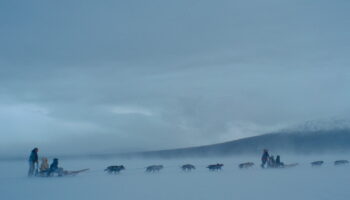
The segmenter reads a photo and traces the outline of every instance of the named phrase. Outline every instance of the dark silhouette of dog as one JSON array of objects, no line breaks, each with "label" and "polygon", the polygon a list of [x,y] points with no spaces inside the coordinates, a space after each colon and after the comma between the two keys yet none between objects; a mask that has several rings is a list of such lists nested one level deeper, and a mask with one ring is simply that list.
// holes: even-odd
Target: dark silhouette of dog
[{"label": "dark silhouette of dog", "polygon": [[238,165],[240,169],[246,169],[254,166],[254,163],[252,162],[244,162],[246,163],[242,163]]},{"label": "dark silhouette of dog", "polygon": [[322,166],[324,163],[324,161],[313,161],[315,162],[311,162],[311,166],[313,167]]},{"label": "dark silhouette of dog", "polygon": [[191,171],[196,169],[197,168],[193,165],[189,164],[184,164],[186,165],[182,165],[181,168],[183,171]]},{"label": "dark silhouette of dog", "polygon": [[152,165],[145,168],[147,169],[144,171],[149,173],[151,172],[155,173],[153,172],[158,172],[164,168],[163,165]]},{"label": "dark silhouette of dog", "polygon": [[334,162],[334,165],[338,166],[339,165],[344,165],[349,164],[349,161],[347,160],[338,160]]},{"label": "dark silhouette of dog", "polygon": [[208,165],[207,167],[209,170],[210,171],[220,171],[224,165],[225,164],[221,164],[217,163],[217,164]]},{"label": "dark silhouette of dog", "polygon": [[105,171],[110,174],[115,173],[113,174],[118,174],[123,170],[125,170],[125,167],[122,165],[118,166],[118,165],[114,166],[109,166],[103,171]]}]

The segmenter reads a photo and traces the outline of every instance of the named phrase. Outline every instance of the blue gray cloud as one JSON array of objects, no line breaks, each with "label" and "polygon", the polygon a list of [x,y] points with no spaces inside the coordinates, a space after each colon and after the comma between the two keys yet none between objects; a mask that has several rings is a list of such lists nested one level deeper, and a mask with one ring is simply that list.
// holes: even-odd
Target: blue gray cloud
[{"label": "blue gray cloud", "polygon": [[349,118],[350,60],[347,54],[349,50],[349,2],[341,0],[331,1],[289,1],[285,0],[251,1],[148,1],[135,0],[131,1],[4,1],[0,3],[0,118],[3,125],[0,143],[4,151],[16,146],[15,154],[38,145],[46,152],[65,154],[69,153],[114,152],[159,149],[207,144],[270,132],[309,120],[335,117],[345,119]]}]

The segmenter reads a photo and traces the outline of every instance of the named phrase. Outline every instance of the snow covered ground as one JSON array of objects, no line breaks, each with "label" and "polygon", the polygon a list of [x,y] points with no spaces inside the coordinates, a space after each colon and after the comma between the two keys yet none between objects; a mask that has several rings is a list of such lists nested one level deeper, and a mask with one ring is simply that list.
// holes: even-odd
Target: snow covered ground
[{"label": "snow covered ground", "polygon": [[[107,200],[111,199],[136,200],[142,199],[147,200],[179,200],[183,199],[196,200],[218,200],[233,199],[242,200],[246,199],[291,200],[301,199],[310,200],[348,200],[350,196],[350,166],[333,166],[333,161],[339,159],[350,159],[350,155],[336,156],[310,156],[306,157],[284,156],[281,160],[287,163],[300,162],[298,167],[286,169],[269,169],[263,170],[257,165],[251,169],[239,170],[237,166],[240,162],[252,161],[259,164],[259,157],[249,158],[240,158],[234,157],[230,158],[186,159],[156,160],[144,159],[117,160],[119,159],[103,160],[61,160],[60,165],[66,169],[73,170],[77,169],[90,168],[89,172],[83,173],[75,177],[35,178],[26,178],[27,166],[26,161],[0,162],[0,199],[5,200],[71,200]],[[119,175],[108,175],[102,171],[107,165],[123,164],[127,169]],[[162,164],[166,167],[159,173],[149,174],[144,172],[144,167],[153,164]],[[218,162],[226,164],[221,172],[210,172],[204,166]],[[179,166],[188,162],[197,166],[197,170],[189,173],[180,171]],[[321,168],[312,168],[309,163],[315,160],[323,160],[327,162]]]}]

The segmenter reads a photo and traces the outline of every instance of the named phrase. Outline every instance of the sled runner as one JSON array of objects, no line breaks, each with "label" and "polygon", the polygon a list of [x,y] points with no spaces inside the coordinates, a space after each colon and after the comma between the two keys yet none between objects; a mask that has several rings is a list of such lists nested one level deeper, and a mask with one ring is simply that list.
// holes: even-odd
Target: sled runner
[{"label": "sled runner", "polygon": [[63,176],[74,176],[80,173],[88,171],[89,169],[88,168],[86,169],[79,170],[73,171],[63,171]]},{"label": "sled runner", "polygon": [[52,172],[49,176],[48,171],[40,172],[35,176],[40,177],[47,177],[60,176],[58,177],[67,176],[74,176],[80,173],[88,171],[89,170],[88,168],[86,169],[72,171],[64,170],[60,170],[53,172]]},{"label": "sled runner", "polygon": [[282,167],[280,168],[289,168],[294,167],[298,165],[298,163],[294,163],[290,164],[286,164]]}]

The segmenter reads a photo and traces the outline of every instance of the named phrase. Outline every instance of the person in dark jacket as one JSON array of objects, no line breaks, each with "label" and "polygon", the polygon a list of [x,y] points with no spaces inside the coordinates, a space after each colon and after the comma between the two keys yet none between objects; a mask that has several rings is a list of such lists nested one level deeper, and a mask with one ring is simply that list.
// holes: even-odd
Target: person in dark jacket
[{"label": "person in dark jacket", "polygon": [[276,167],[284,167],[284,163],[280,161],[280,157],[281,156],[277,155],[276,160]]},{"label": "person in dark jacket", "polygon": [[35,164],[39,165],[38,164],[38,153],[39,149],[38,148],[34,148],[31,152],[30,156],[29,157],[29,167],[28,176],[30,177],[34,175],[35,168]]},{"label": "person in dark jacket", "polygon": [[270,157],[267,149],[264,149],[263,154],[261,159],[262,161],[261,167],[264,168],[265,168],[265,164],[266,164],[269,158]]},{"label": "person in dark jacket", "polygon": [[56,158],[54,158],[52,163],[51,164],[47,175],[50,176],[54,173],[56,173],[59,175],[57,176],[62,176],[63,170],[63,168],[59,168],[58,166],[59,162],[58,164],[58,159]]}]

